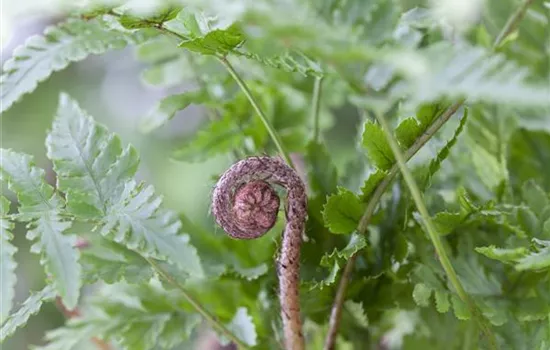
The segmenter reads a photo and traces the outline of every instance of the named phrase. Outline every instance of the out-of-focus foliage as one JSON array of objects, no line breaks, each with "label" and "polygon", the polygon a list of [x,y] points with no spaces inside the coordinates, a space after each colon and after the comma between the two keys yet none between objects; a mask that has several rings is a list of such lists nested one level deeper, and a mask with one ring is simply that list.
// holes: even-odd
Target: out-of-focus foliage
[{"label": "out-of-focus foliage", "polygon": [[[550,349],[550,172],[550,4],[534,0],[517,27],[497,46],[492,45],[522,2],[513,0],[464,1],[453,13],[451,0],[432,6],[415,1],[307,0],[181,1],[147,3],[93,1],[69,12],[69,17],[16,48],[2,70],[2,133],[27,132],[14,128],[32,103],[45,108],[29,124],[55,118],[40,125],[46,147],[31,155],[3,147],[0,174],[7,200],[0,196],[1,260],[1,338],[3,343],[54,298],[68,309],[78,307],[79,316],[46,333],[42,349],[85,349],[108,343],[115,349],[173,349],[200,348],[204,315],[185,293],[191,295],[245,345],[261,349],[280,349],[281,335],[275,264],[282,222],[257,241],[238,241],[226,237],[201,208],[223,166],[247,155],[277,154],[277,148],[249,100],[251,94],[294,160],[308,187],[309,214],[301,256],[301,303],[308,347],[321,349],[342,269],[353,255],[355,263],[349,279],[337,344],[337,349],[491,349],[476,320],[483,317],[495,335],[499,349]],[[92,118],[81,106],[80,92],[69,87],[57,98],[44,87],[47,103],[30,93],[51,83],[42,81],[76,61],[128,46],[135,54],[143,85],[166,93],[128,122],[145,135],[132,147],[127,135],[109,130],[100,106]],[[410,166],[456,273],[479,315],[461,299],[444,272],[408,190],[397,174],[396,158],[374,113],[384,113]],[[17,234],[22,232],[33,244],[30,250],[39,254],[46,276],[46,287],[15,304],[16,267],[22,264]],[[207,116],[196,132],[163,138],[178,123],[189,124],[182,112],[200,105]],[[177,207],[174,193],[194,167],[210,162],[221,165],[193,177],[183,194],[187,206]],[[179,163],[176,175],[155,167],[162,161]],[[322,79],[318,113],[313,104],[315,79]],[[153,173],[156,191],[143,180],[143,168]],[[461,99],[467,101],[447,120],[446,110]],[[359,232],[365,212],[372,214],[366,232]],[[227,65],[243,79],[248,89],[239,87]],[[227,344],[227,336],[217,333],[218,342]]]}]

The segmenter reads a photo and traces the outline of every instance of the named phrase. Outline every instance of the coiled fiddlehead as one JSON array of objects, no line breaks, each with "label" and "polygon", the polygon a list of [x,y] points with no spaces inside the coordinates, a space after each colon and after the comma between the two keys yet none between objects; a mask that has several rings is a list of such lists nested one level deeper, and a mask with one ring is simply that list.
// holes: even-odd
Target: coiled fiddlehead
[{"label": "coiled fiddlehead", "polygon": [[280,202],[278,194],[270,184],[276,184],[286,188],[287,194],[286,217],[287,221],[283,235],[282,246],[278,261],[277,269],[279,277],[279,294],[285,341],[286,348],[290,350],[304,350],[304,341],[300,314],[299,299],[299,269],[300,247],[307,214],[307,198],[304,184],[296,172],[279,158],[265,157],[252,157],[240,161],[231,166],[220,178],[213,192],[212,212],[217,222],[231,237],[241,239],[253,239],[262,236],[275,225]]}]

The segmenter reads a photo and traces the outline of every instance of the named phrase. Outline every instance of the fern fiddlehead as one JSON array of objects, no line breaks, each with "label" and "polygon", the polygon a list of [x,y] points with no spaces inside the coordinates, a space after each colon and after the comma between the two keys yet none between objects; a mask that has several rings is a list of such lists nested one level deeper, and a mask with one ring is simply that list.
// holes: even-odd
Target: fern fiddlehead
[{"label": "fern fiddlehead", "polygon": [[234,164],[221,176],[213,192],[212,211],[217,223],[233,238],[242,239],[252,239],[260,237],[272,228],[276,221],[280,200],[272,184],[281,185],[287,192],[286,217],[287,221],[283,235],[282,247],[277,264],[277,270],[279,278],[279,294],[286,350],[304,350],[304,341],[300,314],[299,299],[299,269],[300,247],[307,214],[307,198],[304,184],[296,172],[279,158],[265,157],[250,157]]}]

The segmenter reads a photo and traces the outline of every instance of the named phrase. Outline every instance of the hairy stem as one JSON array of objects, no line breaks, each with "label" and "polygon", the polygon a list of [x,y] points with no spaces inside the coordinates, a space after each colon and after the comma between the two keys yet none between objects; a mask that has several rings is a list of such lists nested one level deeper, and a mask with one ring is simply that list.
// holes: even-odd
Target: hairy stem
[{"label": "hairy stem", "polygon": [[[329,329],[325,343],[324,349],[329,350],[333,349],[341,315],[346,290],[358,253],[355,253],[348,261],[341,278],[331,312],[331,316],[329,322]],[[397,173],[398,169],[397,163],[390,170],[388,174],[377,187],[370,199],[364,214],[361,219],[358,228],[358,233],[364,233],[374,212],[374,210],[380,198]],[[405,154],[406,161],[410,159],[435,133],[465,102],[465,98],[450,106],[442,116],[423,134],[415,142],[407,151]],[[523,18],[529,6],[534,0],[525,0],[522,4],[510,18],[495,40],[493,46],[493,50],[497,49],[500,45],[517,27]]]},{"label": "hairy stem", "polygon": [[288,154],[285,150],[279,137],[279,136],[273,127],[265,114],[262,110],[246,84],[227,59],[226,57],[220,56],[218,58],[220,62],[224,65],[230,74],[234,79],[249,101],[260,118],[264,125],[282,158],[290,165],[293,165],[292,161]]},{"label": "hairy stem", "polygon": [[319,138],[320,128],[319,123],[319,119],[320,103],[322,91],[322,85],[323,77],[321,76],[315,78],[313,93],[312,106],[312,111],[313,127],[314,131],[313,136],[313,141],[318,143]]},{"label": "hairy stem", "polygon": [[307,198],[304,184],[295,170],[285,163],[282,159],[271,157],[250,157],[236,163],[221,176],[213,192],[212,201],[212,212],[217,222],[231,237],[241,239],[253,239],[262,236],[272,228],[276,220],[280,201],[270,183],[280,185],[286,189],[288,198],[285,210],[287,222],[284,230],[281,249],[277,263],[277,272],[279,279],[279,295],[285,342],[285,349],[290,350],[303,350],[305,346],[300,315],[299,292],[300,246],[307,216]]},{"label": "hairy stem", "polygon": [[175,287],[178,288],[184,297],[189,303],[210,325],[212,327],[222,334],[235,344],[241,349],[249,349],[249,347],[245,344],[225,326],[221,323],[209,312],[191,295],[189,293],[183,285],[182,285],[159,265],[157,262],[149,258],[145,258],[157,273],[164,279]]}]

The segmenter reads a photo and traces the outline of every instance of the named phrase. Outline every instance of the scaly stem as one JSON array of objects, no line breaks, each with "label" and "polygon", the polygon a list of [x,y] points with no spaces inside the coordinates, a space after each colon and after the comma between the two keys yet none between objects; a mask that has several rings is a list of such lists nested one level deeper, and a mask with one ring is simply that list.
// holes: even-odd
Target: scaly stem
[{"label": "scaly stem", "polygon": [[226,57],[220,56],[218,58],[220,62],[224,65],[230,74],[234,79],[245,95],[259,116],[270,136],[282,158],[291,166],[294,166],[288,154],[284,149],[281,141],[278,135],[259,105],[246,84],[227,59]]},{"label": "scaly stem", "polygon": [[[357,253],[349,259],[345,268],[339,284],[337,294],[332,308],[328,334],[325,343],[324,349],[329,350],[333,349],[338,327],[346,289],[356,260]],[[366,210],[360,221],[358,229],[359,233],[364,233],[369,223],[377,203],[395,175],[397,174],[397,165],[394,165],[388,174],[377,188],[371,197]],[[493,47],[493,51],[515,30],[523,18],[529,6],[534,0],[525,0],[522,4],[510,18],[495,40]],[[448,116],[444,121],[440,116],[441,124],[431,133],[428,131],[420,136],[412,147],[408,149],[405,155],[407,160],[418,151],[449,118],[452,115],[464,104],[465,100],[463,99],[450,106],[444,114]]]},{"label": "scaly stem", "polygon": [[320,130],[319,123],[320,99],[322,92],[322,85],[323,77],[321,76],[315,78],[313,93],[312,106],[312,114],[314,134],[313,135],[313,141],[318,143]]},{"label": "scaly stem", "polygon": [[176,279],[171,276],[155,261],[149,258],[145,258],[157,273],[164,279],[175,287],[178,288],[184,297],[195,310],[214,328],[230,340],[240,348],[243,349],[249,349],[249,347],[245,344],[220,322],[209,312],[192,296],[189,293],[184,286],[179,283]]},{"label": "scaly stem", "polygon": [[439,258],[439,260],[448,278],[461,300],[468,305],[473,315],[475,316],[484,332],[488,338],[492,348],[496,349],[496,341],[493,333],[474,303],[464,289],[453,267],[450,259],[446,252],[440,237],[436,230],[423,199],[420,191],[412,174],[407,167],[405,158],[392,134],[390,128],[382,114],[376,113],[376,117],[382,128],[388,141],[404,179],[410,191],[414,201],[421,216],[431,241]]}]

